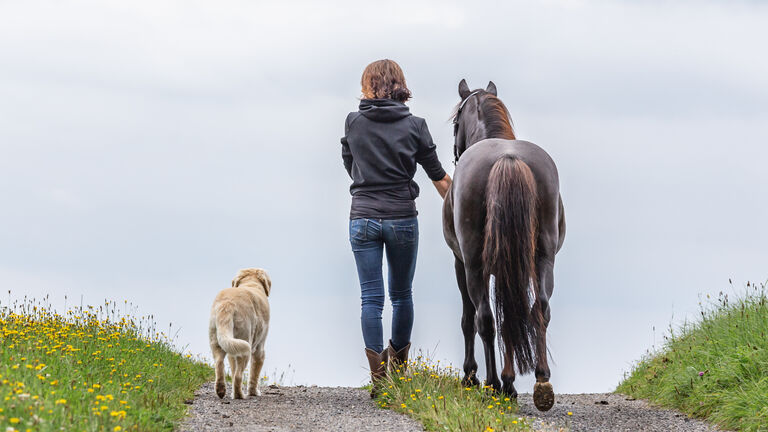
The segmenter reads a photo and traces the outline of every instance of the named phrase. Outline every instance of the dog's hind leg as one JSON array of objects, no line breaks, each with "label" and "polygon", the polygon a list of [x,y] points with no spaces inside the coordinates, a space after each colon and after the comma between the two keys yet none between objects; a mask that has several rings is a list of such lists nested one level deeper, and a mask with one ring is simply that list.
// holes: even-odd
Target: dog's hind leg
[{"label": "dog's hind leg", "polygon": [[261,393],[258,387],[259,379],[265,356],[263,347],[259,347],[255,352],[251,354],[251,358],[249,382],[248,395],[251,396],[260,396]]},{"label": "dog's hind leg", "polygon": [[247,364],[248,358],[247,356],[237,356],[234,360],[235,366],[233,374],[233,399],[243,399],[242,386],[242,380],[244,371]]},{"label": "dog's hind leg", "polygon": [[213,352],[215,367],[215,389],[216,393],[220,398],[224,397],[226,393],[225,374],[224,359],[227,354],[217,345],[212,347]]},{"label": "dog's hind leg", "polygon": [[232,397],[235,398],[235,382],[236,372],[237,368],[236,357],[232,355],[227,356],[229,362],[230,368],[230,373],[231,381],[233,386],[232,391]]}]

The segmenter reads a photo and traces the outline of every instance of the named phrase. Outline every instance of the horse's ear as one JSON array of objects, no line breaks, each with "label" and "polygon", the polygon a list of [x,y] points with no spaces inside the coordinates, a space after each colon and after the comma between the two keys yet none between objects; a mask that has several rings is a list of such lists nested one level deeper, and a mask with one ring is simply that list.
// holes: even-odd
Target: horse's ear
[{"label": "horse's ear", "polygon": [[489,81],[489,83],[485,91],[495,96],[497,96],[497,89],[495,84],[491,81]]},{"label": "horse's ear", "polygon": [[471,92],[465,79],[462,79],[459,84],[458,88],[459,94],[462,99],[466,98]]}]

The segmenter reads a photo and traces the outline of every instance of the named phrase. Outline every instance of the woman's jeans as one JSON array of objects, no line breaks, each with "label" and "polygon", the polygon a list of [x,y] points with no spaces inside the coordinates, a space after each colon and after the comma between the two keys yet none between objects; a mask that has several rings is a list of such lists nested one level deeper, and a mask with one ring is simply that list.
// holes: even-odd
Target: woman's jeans
[{"label": "woman's jeans", "polygon": [[383,351],[382,311],[384,306],[384,288],[382,272],[382,261],[384,249],[387,255],[389,296],[393,308],[391,341],[394,349],[398,350],[406,346],[410,341],[414,317],[412,295],[412,281],[414,276],[418,246],[418,218],[388,220],[363,218],[350,220],[350,240],[356,263],[361,289],[362,310],[361,323],[365,347],[379,353]]}]

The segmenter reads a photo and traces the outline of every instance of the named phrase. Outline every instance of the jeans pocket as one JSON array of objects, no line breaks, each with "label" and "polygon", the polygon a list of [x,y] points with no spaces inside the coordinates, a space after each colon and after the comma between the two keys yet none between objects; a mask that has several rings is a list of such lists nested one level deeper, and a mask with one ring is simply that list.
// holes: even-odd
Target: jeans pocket
[{"label": "jeans pocket", "polygon": [[405,244],[414,242],[418,235],[418,231],[416,225],[394,225],[393,229],[397,242],[401,244]]},{"label": "jeans pocket", "polygon": [[350,221],[350,241],[367,241],[367,219],[354,219]]}]

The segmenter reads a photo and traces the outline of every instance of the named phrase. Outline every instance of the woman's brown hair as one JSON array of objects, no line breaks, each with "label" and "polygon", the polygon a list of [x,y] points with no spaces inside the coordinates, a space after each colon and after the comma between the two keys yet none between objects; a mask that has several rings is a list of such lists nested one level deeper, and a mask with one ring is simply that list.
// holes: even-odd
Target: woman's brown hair
[{"label": "woman's brown hair", "polygon": [[361,78],[362,94],[364,99],[391,99],[400,102],[405,102],[411,98],[411,91],[407,88],[404,75],[401,68],[394,60],[384,59],[373,62],[366,67]]}]

